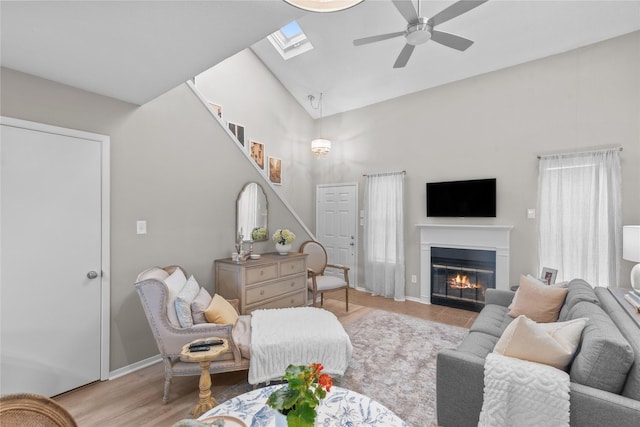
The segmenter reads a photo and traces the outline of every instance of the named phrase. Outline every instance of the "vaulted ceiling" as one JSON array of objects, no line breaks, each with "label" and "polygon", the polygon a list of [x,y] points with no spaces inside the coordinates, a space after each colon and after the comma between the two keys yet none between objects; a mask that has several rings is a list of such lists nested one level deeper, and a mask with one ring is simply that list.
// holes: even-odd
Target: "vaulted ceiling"
[{"label": "vaulted ceiling", "polygon": [[[280,0],[234,1],[4,1],[0,2],[0,64],[6,67],[132,103],[143,104],[249,46],[313,118],[320,112],[310,106],[308,95],[324,94],[323,113],[329,115],[570,50],[628,33],[640,30],[640,0],[491,0],[466,13],[437,26],[438,30],[453,33],[475,41],[464,53],[431,41],[417,46],[405,68],[394,69],[393,64],[407,41],[402,36],[358,47],[353,46],[353,40],[373,35],[403,31],[408,23],[390,0],[368,0],[348,10],[324,14],[301,11]],[[297,20],[313,46],[313,50],[285,61],[264,37],[293,20]],[[451,5],[454,1],[422,0],[421,14],[429,18]]]}]

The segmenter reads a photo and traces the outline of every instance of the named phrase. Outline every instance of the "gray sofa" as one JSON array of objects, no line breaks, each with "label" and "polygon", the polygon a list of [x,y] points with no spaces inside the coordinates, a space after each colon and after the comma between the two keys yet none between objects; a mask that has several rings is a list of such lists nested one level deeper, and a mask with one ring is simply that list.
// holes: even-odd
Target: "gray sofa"
[{"label": "gray sofa", "polygon": [[[593,288],[583,280],[575,279],[568,284],[568,290],[558,321],[563,321],[584,317],[589,319],[582,336],[581,342],[569,370],[571,382],[570,401],[570,426],[580,427],[613,425],[617,427],[630,426],[640,426],[640,328],[606,288],[599,287]],[[486,304],[458,349],[440,351],[437,357],[437,416],[439,425],[446,427],[477,426],[483,401],[484,363],[486,356],[491,352],[504,330],[513,319],[507,313],[515,292],[489,289],[486,294]]]}]

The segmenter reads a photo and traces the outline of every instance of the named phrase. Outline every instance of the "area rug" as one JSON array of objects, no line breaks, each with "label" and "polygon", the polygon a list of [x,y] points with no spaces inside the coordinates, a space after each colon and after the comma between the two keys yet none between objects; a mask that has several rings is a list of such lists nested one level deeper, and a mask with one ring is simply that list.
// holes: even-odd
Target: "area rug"
[{"label": "area rug", "polygon": [[399,416],[411,427],[421,427],[436,426],[436,356],[439,350],[457,347],[467,333],[467,329],[424,320],[409,316],[379,310],[375,310],[345,327],[354,346],[352,359],[344,377],[336,379],[336,384],[368,396],[380,402]]},{"label": "area rug", "polygon": [[[467,333],[467,329],[424,320],[413,317],[380,310],[374,310],[345,327],[353,346],[353,356],[345,375],[334,379],[334,384],[368,396],[376,400],[391,410],[411,427],[427,427],[436,426],[435,383],[436,356],[439,350],[457,347]],[[251,390],[251,386],[245,382],[216,391],[216,398],[221,402]]]}]

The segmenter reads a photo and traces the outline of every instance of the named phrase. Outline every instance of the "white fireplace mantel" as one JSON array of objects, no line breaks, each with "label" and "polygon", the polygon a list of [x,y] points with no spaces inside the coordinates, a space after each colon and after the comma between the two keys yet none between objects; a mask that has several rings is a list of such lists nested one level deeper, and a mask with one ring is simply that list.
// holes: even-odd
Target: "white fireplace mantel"
[{"label": "white fireplace mantel", "polygon": [[509,264],[510,242],[510,232],[513,226],[491,225],[457,225],[435,224],[417,224],[420,234],[420,285],[421,301],[431,304],[431,247],[438,247],[483,250],[496,251],[496,289],[509,290]]}]

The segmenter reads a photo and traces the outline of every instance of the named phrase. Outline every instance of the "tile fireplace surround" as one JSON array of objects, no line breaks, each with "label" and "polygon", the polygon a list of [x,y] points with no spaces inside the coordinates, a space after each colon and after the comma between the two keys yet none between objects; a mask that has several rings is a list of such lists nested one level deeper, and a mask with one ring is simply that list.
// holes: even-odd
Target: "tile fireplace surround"
[{"label": "tile fireplace surround", "polygon": [[509,290],[509,265],[510,243],[510,232],[513,226],[488,225],[455,225],[433,224],[418,224],[417,226],[420,231],[420,289],[421,301],[431,304],[431,247],[439,247],[496,251],[496,289]]}]

